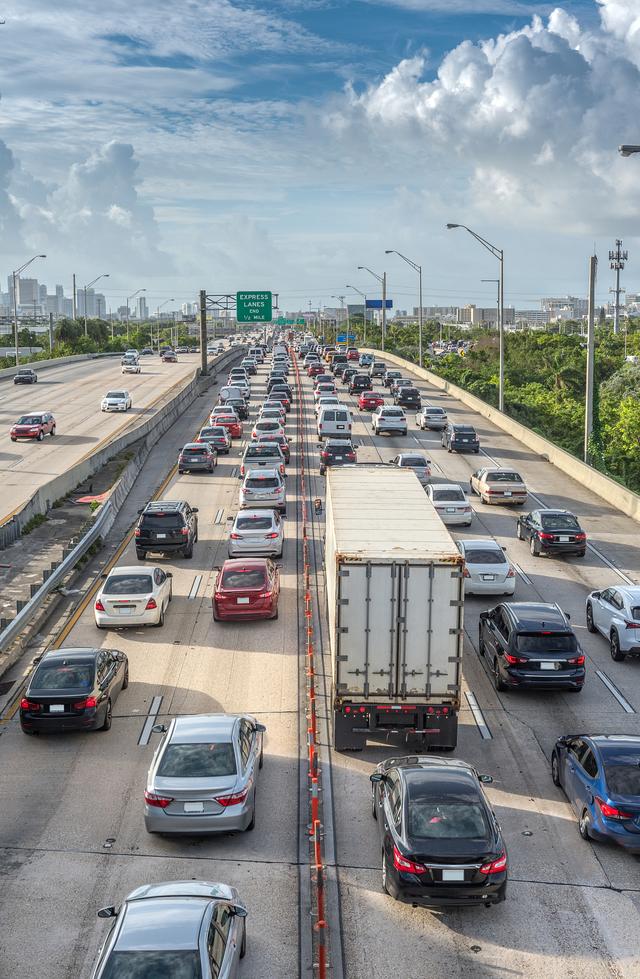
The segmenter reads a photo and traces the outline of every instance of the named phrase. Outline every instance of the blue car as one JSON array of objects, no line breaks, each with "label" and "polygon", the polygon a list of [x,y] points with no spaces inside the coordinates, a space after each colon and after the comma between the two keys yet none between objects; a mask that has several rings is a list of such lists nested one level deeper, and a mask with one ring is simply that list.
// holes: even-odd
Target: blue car
[{"label": "blue car", "polygon": [[559,738],[554,747],[551,759],[551,771],[553,783],[563,789],[578,816],[579,831],[584,840],[606,840],[614,842],[630,852],[640,854],[640,738],[626,735],[572,735]]}]

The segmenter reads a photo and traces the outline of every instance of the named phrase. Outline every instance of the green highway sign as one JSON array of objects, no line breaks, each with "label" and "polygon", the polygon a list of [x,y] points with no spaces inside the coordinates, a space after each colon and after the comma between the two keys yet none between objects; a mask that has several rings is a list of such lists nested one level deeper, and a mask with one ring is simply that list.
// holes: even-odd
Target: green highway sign
[{"label": "green highway sign", "polygon": [[275,321],[276,325],[285,325],[289,326],[294,325],[303,326],[307,324],[304,318],[292,319],[288,319],[284,317],[278,317]]},{"label": "green highway sign", "polygon": [[236,294],[236,318],[238,323],[265,322],[270,322],[272,319],[272,292],[268,291],[254,292],[243,291]]}]

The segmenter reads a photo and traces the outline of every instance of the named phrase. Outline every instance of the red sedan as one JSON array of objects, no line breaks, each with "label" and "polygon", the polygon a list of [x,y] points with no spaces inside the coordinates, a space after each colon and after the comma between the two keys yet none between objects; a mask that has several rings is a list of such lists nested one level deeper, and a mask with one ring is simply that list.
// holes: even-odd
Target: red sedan
[{"label": "red sedan", "polygon": [[278,603],[280,588],[280,579],[278,567],[269,559],[259,558],[226,559],[216,578],[212,603],[214,621],[227,620],[237,620],[274,619],[278,618]]},{"label": "red sedan", "polygon": [[357,348],[347,348],[347,361],[358,361],[360,356]]},{"label": "red sedan", "polygon": [[314,377],[324,372],[323,366],[318,362],[312,362],[307,368],[307,373],[309,377]]},{"label": "red sedan", "polygon": [[221,414],[216,416],[215,420],[215,424],[224,428],[227,430],[231,438],[241,438],[243,433],[243,425],[239,418],[235,415],[230,414],[226,415]]},{"label": "red sedan", "polygon": [[23,438],[42,441],[47,434],[53,436],[55,435],[56,427],[55,419],[51,412],[37,412],[21,416],[10,430],[10,437],[13,442]]},{"label": "red sedan", "polygon": [[373,391],[363,391],[360,395],[358,401],[359,410],[374,410],[378,407],[384,405],[384,399],[382,395]]}]

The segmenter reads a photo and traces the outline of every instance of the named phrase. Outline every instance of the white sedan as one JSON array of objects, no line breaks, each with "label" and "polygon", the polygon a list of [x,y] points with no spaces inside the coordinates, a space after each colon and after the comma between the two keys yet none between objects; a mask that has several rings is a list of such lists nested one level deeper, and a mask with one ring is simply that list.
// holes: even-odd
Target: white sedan
[{"label": "white sedan", "polygon": [[124,389],[117,391],[109,391],[102,400],[101,405],[101,411],[128,411],[132,406],[132,399],[130,393]]},{"label": "white sedan", "polygon": [[465,594],[513,595],[515,591],[516,574],[501,546],[494,539],[472,539],[456,541],[457,546],[465,560],[464,575]]},{"label": "white sedan", "polygon": [[116,567],[109,572],[96,598],[94,605],[95,622],[98,628],[119,628],[144,625],[163,626],[167,607],[172,598],[172,574],[159,567],[147,567],[143,568],[137,567]]},{"label": "white sedan", "polygon": [[440,483],[427,485],[427,494],[445,525],[461,525],[470,526],[474,515],[473,510],[462,488],[457,483]]}]

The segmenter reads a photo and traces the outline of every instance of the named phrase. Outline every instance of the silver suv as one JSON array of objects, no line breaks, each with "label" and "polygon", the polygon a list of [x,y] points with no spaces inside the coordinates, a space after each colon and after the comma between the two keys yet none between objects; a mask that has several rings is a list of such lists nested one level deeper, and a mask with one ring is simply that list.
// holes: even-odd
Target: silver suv
[{"label": "silver suv", "polygon": [[265,468],[258,471],[250,470],[244,478],[240,493],[240,508],[266,507],[278,509],[282,514],[286,514],[286,495],[285,482],[283,477],[277,468]]},{"label": "silver suv", "polygon": [[373,432],[377,435],[386,432],[394,433],[406,436],[408,428],[407,419],[404,410],[398,406],[383,405],[378,407],[372,415],[372,424]]}]

